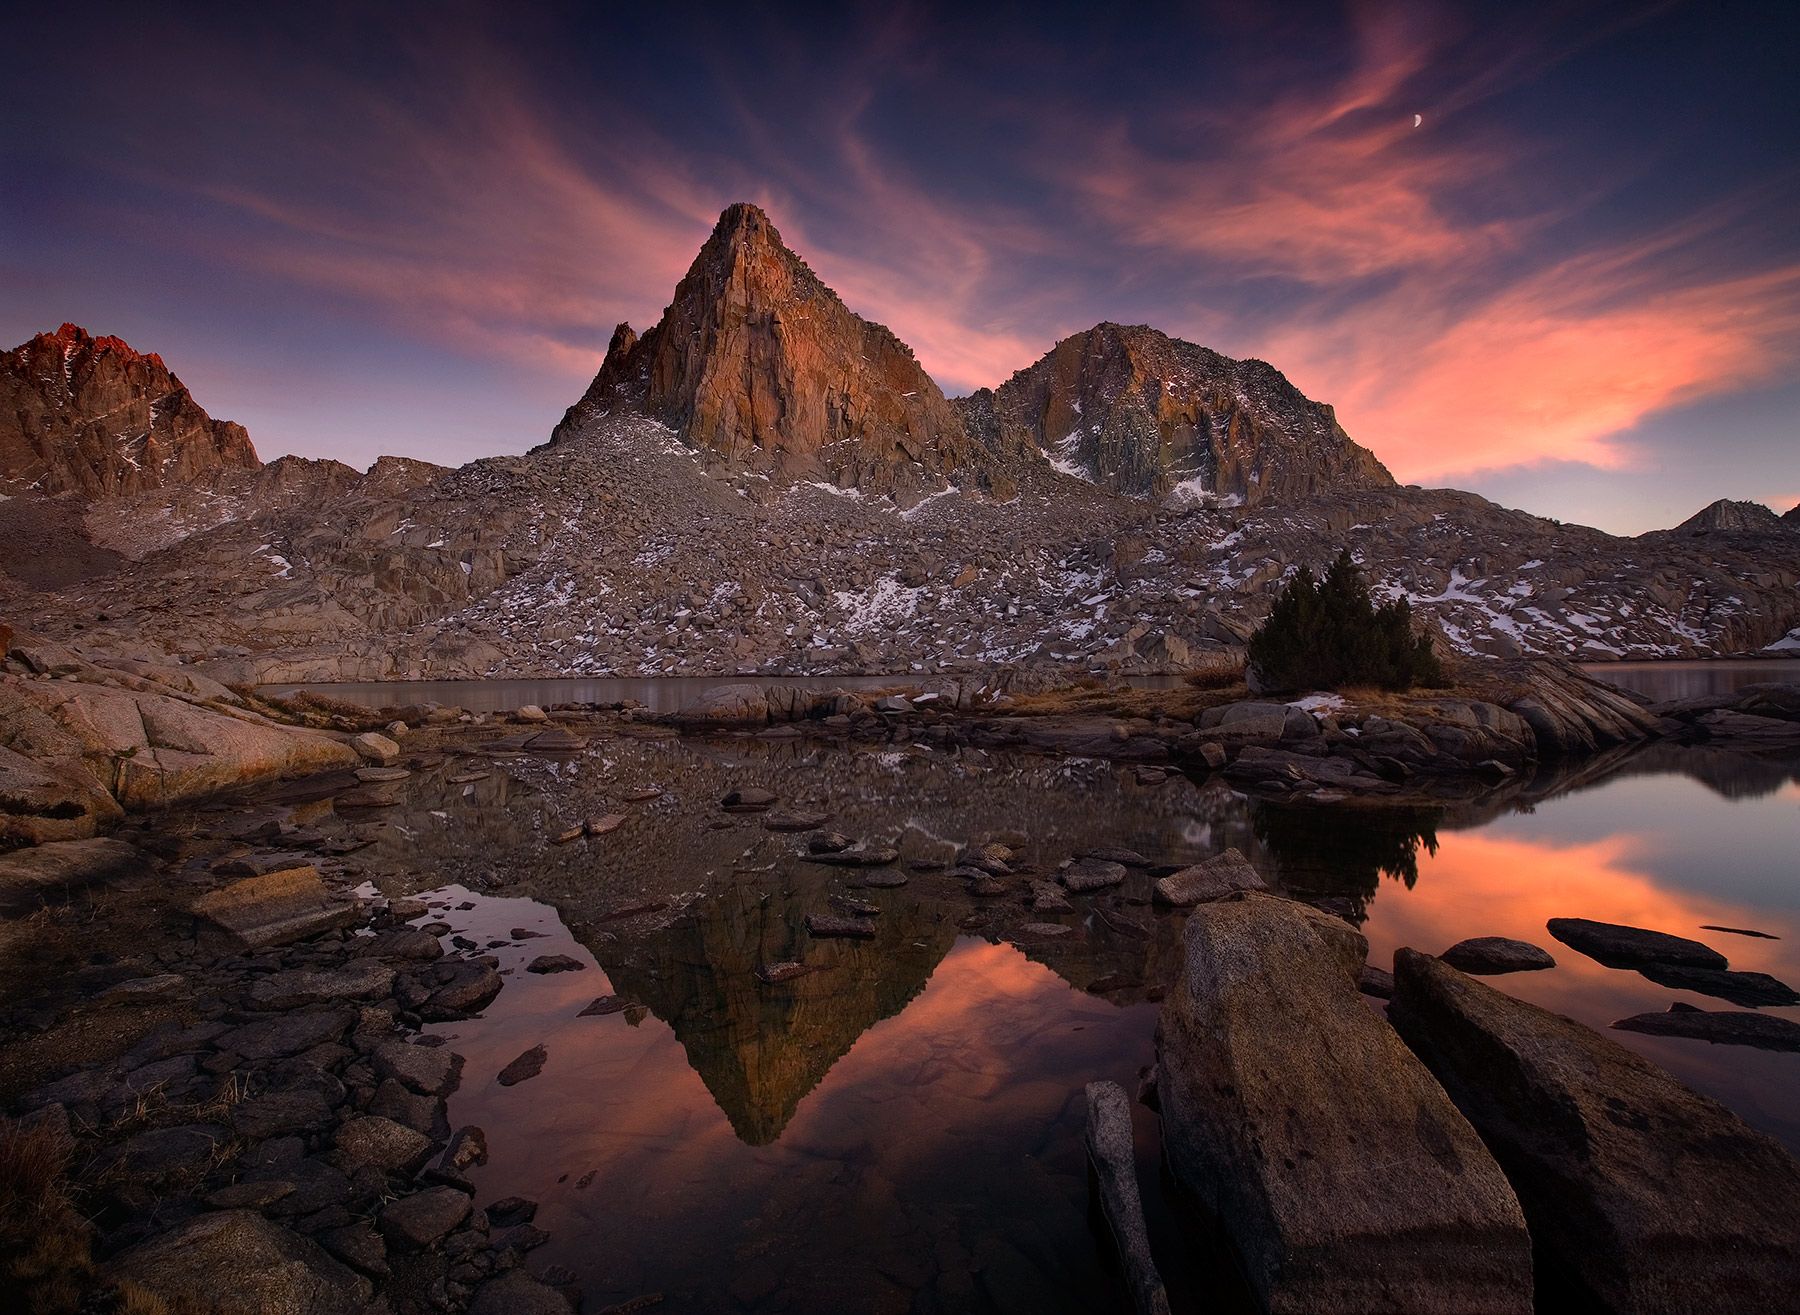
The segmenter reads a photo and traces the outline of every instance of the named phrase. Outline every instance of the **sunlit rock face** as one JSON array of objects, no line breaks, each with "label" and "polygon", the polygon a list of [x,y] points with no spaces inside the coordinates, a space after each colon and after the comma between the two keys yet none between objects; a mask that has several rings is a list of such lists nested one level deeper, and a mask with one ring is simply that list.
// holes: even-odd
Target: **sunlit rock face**
[{"label": "sunlit rock face", "polygon": [[194,484],[227,469],[253,470],[260,464],[246,430],[236,423],[212,420],[156,354],[141,354],[116,336],[94,337],[71,323],[52,333],[43,333],[0,357],[0,480],[17,480],[49,493],[76,492],[92,496],[130,494],[172,485]]},{"label": "sunlit rock face", "polygon": [[735,468],[798,478],[816,478],[872,492],[939,486],[942,476],[967,464],[971,449],[960,418],[905,345],[883,326],[860,319],[785,245],[763,211],[742,203],[727,209],[674,295],[662,319],[640,338],[621,324],[593,385],[558,427],[553,442],[582,431],[594,417],[621,408],[637,409],[675,428],[688,442]]},{"label": "sunlit rock face", "polygon": [[1040,450],[1061,470],[1119,493],[1249,505],[1394,485],[1393,478],[1372,453],[1353,442],[1337,422],[1332,407],[1306,399],[1277,369],[1259,360],[1235,360],[1147,327],[1104,323],[1059,342],[1047,355],[994,390],[984,390],[961,404],[972,433],[999,451]]}]

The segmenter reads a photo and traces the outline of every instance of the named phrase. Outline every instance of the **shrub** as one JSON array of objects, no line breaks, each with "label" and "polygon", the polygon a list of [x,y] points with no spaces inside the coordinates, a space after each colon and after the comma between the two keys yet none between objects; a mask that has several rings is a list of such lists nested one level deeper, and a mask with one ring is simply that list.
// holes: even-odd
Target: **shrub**
[{"label": "shrub", "polygon": [[1428,635],[1415,633],[1409,602],[1404,597],[1376,606],[1361,572],[1345,549],[1321,579],[1303,566],[1277,599],[1268,618],[1249,640],[1249,665],[1259,687],[1269,691],[1330,690],[1350,686],[1374,686],[1389,690],[1404,690],[1416,684],[1442,684],[1442,670]]}]

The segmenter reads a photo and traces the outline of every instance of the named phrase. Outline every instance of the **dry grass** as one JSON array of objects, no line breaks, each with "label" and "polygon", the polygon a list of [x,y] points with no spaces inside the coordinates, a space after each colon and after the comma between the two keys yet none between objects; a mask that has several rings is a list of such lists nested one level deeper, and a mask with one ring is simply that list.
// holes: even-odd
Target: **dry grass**
[{"label": "dry grass", "polygon": [[66,1172],[72,1147],[62,1131],[45,1122],[29,1126],[9,1120],[0,1122],[0,1289],[13,1304],[8,1308],[51,1315],[73,1315],[95,1282],[90,1229],[71,1198]]}]

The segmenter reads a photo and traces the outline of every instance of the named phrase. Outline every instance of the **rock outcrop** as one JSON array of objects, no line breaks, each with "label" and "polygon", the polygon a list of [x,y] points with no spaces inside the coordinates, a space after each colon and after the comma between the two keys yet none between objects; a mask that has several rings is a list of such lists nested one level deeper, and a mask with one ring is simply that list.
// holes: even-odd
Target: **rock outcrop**
[{"label": "rock outcrop", "polygon": [[1739,534],[1780,533],[1790,528],[1790,523],[1767,506],[1759,502],[1718,499],[1673,529],[1672,533],[1688,535],[1711,533],[1735,533]]},{"label": "rock outcrop", "polygon": [[1042,451],[1058,469],[1119,493],[1241,504],[1291,500],[1358,489],[1392,487],[1395,481],[1373,454],[1353,442],[1337,422],[1332,407],[1308,400],[1276,368],[1257,360],[1236,360],[1149,328],[1104,323],[1060,341],[1047,355],[1000,386],[960,403],[975,435],[999,452]]},{"label": "rock outcrop", "polygon": [[200,483],[225,470],[254,470],[260,463],[243,426],[210,418],[156,354],[142,354],[117,337],[95,337],[73,324],[64,324],[54,333],[43,333],[0,357],[0,481],[16,481],[50,493],[74,492],[90,496],[132,494],[165,486]]},{"label": "rock outcrop", "polygon": [[1529,1312],[1533,1293],[1530,1241],[1514,1194],[1481,1140],[1392,1030],[1360,1001],[1349,959],[1321,935],[1311,910],[1277,897],[1253,893],[1199,906],[1187,921],[1183,974],[1166,999],[1159,1026],[1158,1089],[1167,1157],[1175,1173],[1231,1234],[1265,1309],[1276,1313],[1339,1310],[1406,1312]]},{"label": "rock outcrop", "polygon": [[943,476],[966,465],[972,452],[960,418],[905,345],[886,328],[859,318],[785,245],[763,210],[742,202],[725,210],[659,322],[639,338],[627,324],[618,326],[595,382],[557,428],[552,443],[580,431],[594,416],[619,408],[635,408],[673,428],[688,443],[733,468],[799,479],[820,478],[841,487],[877,493],[939,487]]},{"label": "rock outcrop", "polygon": [[1710,1309],[1770,1313],[1789,1310],[1800,1284],[1800,1166],[1780,1145],[1629,1051],[1577,1023],[1501,993],[1424,954],[1402,948],[1397,954],[1391,1020],[1410,1046],[1421,1056],[1506,1169],[1539,1246],[1600,1309],[1658,1314]]}]

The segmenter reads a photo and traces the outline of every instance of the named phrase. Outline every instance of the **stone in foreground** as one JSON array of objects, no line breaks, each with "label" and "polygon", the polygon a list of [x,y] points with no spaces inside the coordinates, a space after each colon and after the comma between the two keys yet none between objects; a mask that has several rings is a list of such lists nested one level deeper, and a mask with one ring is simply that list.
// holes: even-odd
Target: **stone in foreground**
[{"label": "stone in foreground", "polygon": [[1610,968],[1636,968],[1656,964],[1722,969],[1729,967],[1726,957],[1698,941],[1652,930],[1575,918],[1552,918],[1545,924],[1553,937]]},{"label": "stone in foreground", "polygon": [[1653,1314],[1712,1310],[1740,1313],[1791,1311],[1800,1281],[1800,1166],[1779,1144],[1618,1044],[1572,1021],[1501,993],[1420,952],[1403,949],[1396,954],[1396,995],[1389,1014],[1395,1026],[1441,1081],[1506,1168],[1544,1253],[1602,1308]]},{"label": "stone in foreground", "polygon": [[1275,1315],[1317,1312],[1531,1312],[1533,1287],[1530,1241],[1518,1202],[1490,1153],[1429,1074],[1358,994],[1349,953],[1323,930],[1324,916],[1274,896],[1254,892],[1199,906],[1187,922],[1182,976],[1165,1001],[1159,1030],[1158,1079],[1166,1152],[1175,1174],[1231,1234],[1264,1307]]},{"label": "stone in foreground", "polygon": [[1543,970],[1555,967],[1555,958],[1538,946],[1519,940],[1496,936],[1465,939],[1445,950],[1441,957],[1443,961],[1464,972],[1481,975],[1495,975],[1523,971]]},{"label": "stone in foreground", "polygon": [[248,1210],[226,1210],[196,1216],[118,1256],[107,1269],[111,1280],[131,1280],[168,1301],[172,1307],[199,1315],[235,1315],[243,1311],[279,1312],[283,1315],[361,1315],[368,1299],[369,1285],[316,1244]]},{"label": "stone in foreground", "polygon": [[1154,890],[1156,902],[1179,907],[1188,907],[1219,899],[1240,890],[1264,890],[1266,885],[1239,849],[1230,848],[1199,863],[1157,880]]},{"label": "stone in foreground", "polygon": [[331,900],[315,867],[303,865],[259,876],[240,879],[204,895],[193,904],[192,912],[202,920],[205,939],[235,948],[250,949],[285,944],[348,925],[357,915],[352,904]]},{"label": "stone in foreground", "polygon": [[1086,1087],[1087,1109],[1086,1144],[1091,1180],[1097,1194],[1138,1315],[1168,1315],[1169,1307],[1165,1290],[1152,1256],[1136,1176],[1129,1102],[1123,1087],[1111,1082],[1093,1082]]}]

